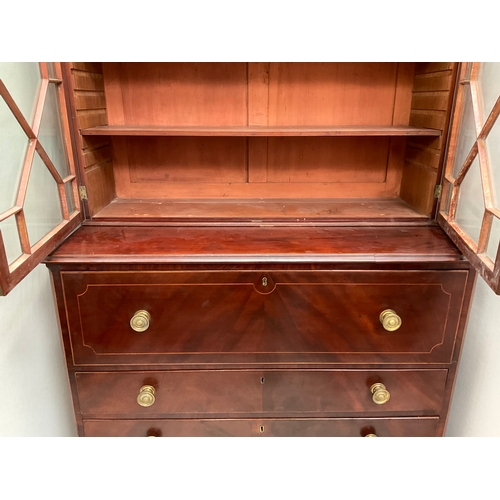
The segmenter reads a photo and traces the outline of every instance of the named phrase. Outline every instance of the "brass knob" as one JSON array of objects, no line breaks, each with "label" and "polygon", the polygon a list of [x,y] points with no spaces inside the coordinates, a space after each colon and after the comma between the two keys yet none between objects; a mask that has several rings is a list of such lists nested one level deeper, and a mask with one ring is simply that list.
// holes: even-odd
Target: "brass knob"
[{"label": "brass knob", "polygon": [[148,407],[153,405],[155,401],[155,391],[154,387],[149,385],[144,385],[146,386],[141,387],[137,400],[138,404],[144,407]]},{"label": "brass knob", "polygon": [[130,325],[133,330],[137,332],[142,332],[148,329],[151,317],[148,311],[142,310],[138,310],[133,316],[130,321]]},{"label": "brass knob", "polygon": [[377,404],[384,404],[388,402],[390,398],[390,393],[386,389],[385,385],[381,383],[375,383],[369,388],[373,396],[372,397],[373,401]]},{"label": "brass knob", "polygon": [[373,433],[368,433],[370,434],[367,434],[363,437],[371,437],[369,438],[374,437],[378,437],[377,435]]},{"label": "brass knob", "polygon": [[402,321],[400,317],[391,309],[387,309],[381,313],[379,318],[385,330],[390,331],[390,332],[395,331],[401,327]]}]

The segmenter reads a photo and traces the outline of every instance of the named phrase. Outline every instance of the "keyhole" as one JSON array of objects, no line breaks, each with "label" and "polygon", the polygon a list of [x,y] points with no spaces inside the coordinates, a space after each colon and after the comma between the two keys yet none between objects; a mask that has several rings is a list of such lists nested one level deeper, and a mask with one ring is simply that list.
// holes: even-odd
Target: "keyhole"
[{"label": "keyhole", "polygon": [[261,384],[264,384],[265,382],[265,377],[262,377],[260,381],[261,381]]},{"label": "keyhole", "polygon": [[259,428],[259,432],[262,433],[264,433],[264,427],[262,424]]},{"label": "keyhole", "polygon": [[262,280],[262,284],[265,288],[267,286],[268,282],[267,277],[263,277]]}]

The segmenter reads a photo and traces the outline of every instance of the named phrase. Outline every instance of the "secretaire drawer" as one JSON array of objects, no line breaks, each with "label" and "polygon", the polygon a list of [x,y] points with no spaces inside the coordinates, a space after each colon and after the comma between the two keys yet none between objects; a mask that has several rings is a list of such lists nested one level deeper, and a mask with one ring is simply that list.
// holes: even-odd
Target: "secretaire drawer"
[{"label": "secretaire drawer", "polygon": [[450,362],[468,271],[450,271],[282,271],[98,272],[63,272],[62,277],[73,359],[76,365],[180,363],[327,362],[399,363],[404,362]]},{"label": "secretaire drawer", "polygon": [[228,437],[232,436],[243,437],[250,436],[259,437],[365,437],[369,436],[386,437],[435,437],[439,421],[439,417],[425,417],[415,418],[401,417],[399,418],[376,418],[370,419],[356,418],[312,419],[197,419],[145,420],[83,420],[85,436],[96,437],[145,437],[149,436],[162,437],[178,436],[183,437]]},{"label": "secretaire drawer", "polygon": [[159,416],[194,418],[204,416],[258,415],[279,416],[319,416],[337,413],[394,414],[437,415],[441,409],[447,374],[447,369],[433,370],[305,370],[290,371],[228,370],[114,372],[75,373],[78,395],[82,416],[98,418],[147,418]]}]

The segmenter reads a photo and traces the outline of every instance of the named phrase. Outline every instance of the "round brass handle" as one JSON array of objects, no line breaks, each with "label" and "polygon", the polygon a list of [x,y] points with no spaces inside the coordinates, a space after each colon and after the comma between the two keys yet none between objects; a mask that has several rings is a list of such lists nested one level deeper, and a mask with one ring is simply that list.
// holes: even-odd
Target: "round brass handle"
[{"label": "round brass handle", "polygon": [[144,407],[148,407],[153,405],[155,401],[155,391],[154,386],[146,385],[141,387],[139,394],[137,398],[137,403]]},{"label": "round brass handle", "polygon": [[390,332],[395,331],[401,327],[402,321],[400,317],[391,309],[387,309],[381,313],[379,318],[385,330],[390,331]]},{"label": "round brass handle", "polygon": [[370,434],[367,434],[363,437],[370,437],[368,438],[374,437],[378,437],[377,435],[373,433],[368,433]]},{"label": "round brass handle", "polygon": [[384,404],[388,402],[390,398],[390,394],[387,390],[384,384],[380,383],[375,383],[369,388],[373,396],[372,397],[373,401],[377,404]]},{"label": "round brass handle", "polygon": [[133,330],[137,332],[142,332],[148,329],[150,323],[151,317],[148,311],[142,310],[138,310],[133,316],[130,321],[130,325]]}]

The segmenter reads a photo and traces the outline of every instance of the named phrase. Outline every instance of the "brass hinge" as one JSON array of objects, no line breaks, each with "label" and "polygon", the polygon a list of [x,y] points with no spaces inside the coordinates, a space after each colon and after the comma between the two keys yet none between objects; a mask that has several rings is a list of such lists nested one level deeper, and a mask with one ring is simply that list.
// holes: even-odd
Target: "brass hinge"
[{"label": "brass hinge", "polygon": [[79,191],[80,199],[83,200],[87,200],[87,194],[86,187],[84,186],[79,186]]},{"label": "brass hinge", "polygon": [[436,185],[434,193],[434,198],[439,199],[441,197],[442,191],[442,185]]}]

